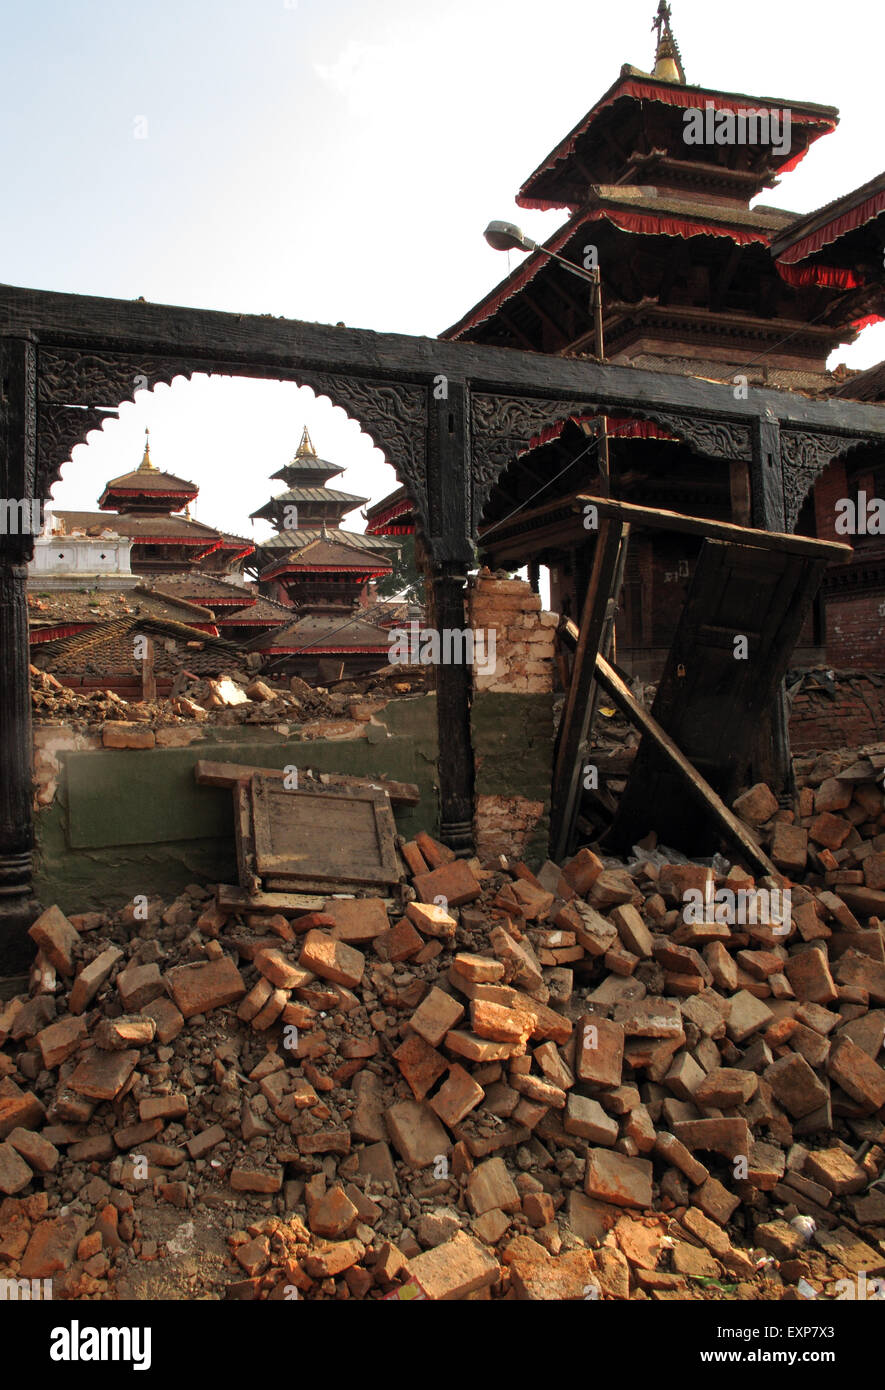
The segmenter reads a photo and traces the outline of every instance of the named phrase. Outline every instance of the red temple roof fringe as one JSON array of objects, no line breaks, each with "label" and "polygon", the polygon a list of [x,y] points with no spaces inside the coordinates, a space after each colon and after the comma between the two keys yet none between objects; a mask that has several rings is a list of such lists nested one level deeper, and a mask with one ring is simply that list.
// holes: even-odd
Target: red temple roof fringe
[{"label": "red temple roof fringe", "polygon": [[[709,104],[717,110],[747,111],[780,109],[764,101],[740,100],[680,86],[664,87],[639,80],[631,80],[618,86],[595,106],[581,125],[553,151],[549,158],[522,185],[523,190],[543,173],[548,172],[574,152],[579,139],[583,136],[597,114],[625,97],[677,106],[687,109],[703,109]],[[836,121],[829,117],[792,114],[793,124],[824,127],[828,132],[836,129]],[[805,149],[779,168],[779,173],[791,172],[801,161],[809,150]],[[522,188],[516,199],[518,206],[547,208],[558,205],[536,200],[532,202],[524,201]]]},{"label": "red temple roof fringe", "polygon": [[885,212],[885,190],[883,190],[798,241],[779,257],[779,264],[790,265],[807,258],[826,245],[836,240]]},{"label": "red temple roof fringe", "polygon": [[859,288],[863,285],[864,281],[855,274],[853,270],[826,266],[818,266],[802,267],[786,265],[777,260],[776,268],[782,279],[794,288],[816,287],[841,289],[845,290]]}]

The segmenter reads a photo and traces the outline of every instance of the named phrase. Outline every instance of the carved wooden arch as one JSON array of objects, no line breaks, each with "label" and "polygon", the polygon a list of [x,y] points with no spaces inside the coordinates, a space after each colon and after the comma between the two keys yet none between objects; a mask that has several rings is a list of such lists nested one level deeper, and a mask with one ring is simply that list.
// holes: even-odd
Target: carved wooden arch
[{"label": "carved wooden arch", "polygon": [[679,412],[664,406],[641,404],[631,405],[628,410],[621,404],[614,406],[604,400],[580,401],[534,397],[508,397],[477,392],[472,397],[473,524],[476,533],[492,488],[507,467],[544,428],[566,422],[571,417],[583,413],[629,415],[659,423],[679,441],[701,456],[749,462],[752,458],[752,432],[749,423],[737,420],[725,422]]},{"label": "carved wooden arch", "polygon": [[781,428],[780,441],[783,481],[785,525],[787,531],[792,532],[797,524],[802,507],[817,481],[833,461],[855,448],[875,443],[870,438],[863,436],[848,436]]},{"label": "carved wooden arch", "polygon": [[430,533],[426,461],[427,391],[424,386],[331,373],[294,366],[290,369],[245,367],[235,362],[183,359],[167,355],[145,356],[42,346],[38,348],[37,393],[37,495],[45,497],[75,447],[115,412],[121,401],[134,400],[136,391],[171,383],[177,377],[205,373],[290,381],[305,386],[344,409],[381,450],[410,495],[425,533]]}]

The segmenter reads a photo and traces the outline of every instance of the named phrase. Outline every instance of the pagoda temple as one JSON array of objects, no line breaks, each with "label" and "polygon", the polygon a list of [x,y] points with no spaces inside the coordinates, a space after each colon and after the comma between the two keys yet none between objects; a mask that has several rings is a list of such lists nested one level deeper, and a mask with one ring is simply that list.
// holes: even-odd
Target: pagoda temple
[{"label": "pagoda temple", "polygon": [[[881,245],[875,226],[884,205],[881,179],[832,207],[804,216],[754,201],[795,168],[819,138],[836,130],[839,114],[834,107],[688,85],[667,2],[659,0],[655,61],[651,73],[626,65],[606,92],[526,179],[515,198],[520,207],[567,212],[565,223],[440,337],[446,339],[600,360],[733,383],[737,394],[762,385],[824,397],[841,388],[846,375],[827,371],[829,355],[885,314]],[[582,491],[740,524],[751,523],[749,465],[741,460],[722,466],[649,419],[576,414],[545,429],[499,478],[487,502],[480,529],[482,555],[490,564],[526,565],[536,585],[541,564],[550,570],[552,608],[578,618],[592,563],[592,545],[558,544],[549,525],[542,545],[525,527],[525,547],[500,540],[503,519]],[[684,536],[636,532],[631,539],[617,629],[618,662],[630,673],[656,679],[670,643],[696,561],[698,544]],[[825,583],[794,656],[797,663],[885,664],[884,624],[878,617],[875,642],[859,654],[829,607],[834,591]],[[832,488],[845,485],[844,469],[821,477],[807,498],[784,498],[788,529],[832,539]],[[408,523],[396,493],[375,506],[371,526]],[[864,569],[865,591],[885,599],[885,560]],[[868,478],[876,462],[860,447],[850,455],[852,476]],[[561,260],[599,272],[599,287],[579,284]],[[840,229],[849,228],[853,240],[839,245]]]},{"label": "pagoda temple", "polygon": [[188,509],[198,495],[197,485],[157,469],[151,458],[148,430],[140,466],[104,485],[97,512],[51,511],[45,533],[36,539],[34,559],[29,569],[30,635],[34,650],[45,648],[50,659],[58,650],[54,643],[133,617],[183,624],[239,646],[291,620],[291,609],[260,594],[256,585],[244,583],[240,567],[255,550],[252,542],[191,520]]},{"label": "pagoda temple", "polygon": [[347,514],[368,501],[363,497],[327,487],[328,480],[342,472],[341,466],[318,458],[306,426],[294,458],[271,476],[283,480],[288,487],[253,513],[251,517],[269,520],[277,534],[257,544],[255,565],[263,591],[297,607],[312,603],[355,604],[370,580],[389,574],[392,568],[388,558],[392,543],[382,538],[343,530],[340,523]]},{"label": "pagoda temple", "polygon": [[276,534],[257,544],[254,565],[262,593],[297,610],[291,623],[259,636],[250,646],[266,656],[276,656],[282,668],[309,678],[331,679],[334,674],[351,674],[383,664],[388,648],[387,631],[374,623],[369,589],[374,581],[393,572],[389,556],[396,543],[385,537],[342,530],[341,522],[345,516],[368,499],[327,487],[328,480],[343,472],[339,465],[318,458],[306,426],[294,458],[271,476],[284,482],[287,490],[275,496],[251,515],[272,522]]},{"label": "pagoda temple", "polygon": [[254,545],[245,538],[233,536],[192,520],[188,510],[199,494],[198,486],[157,469],[151,458],[149,432],[146,428],[144,453],[138,468],[107,482],[98,503],[100,512],[52,511],[52,534],[59,536],[115,534],[130,539],[132,573],[153,575],[182,574],[196,569],[223,576],[241,568],[243,561],[254,552]]}]

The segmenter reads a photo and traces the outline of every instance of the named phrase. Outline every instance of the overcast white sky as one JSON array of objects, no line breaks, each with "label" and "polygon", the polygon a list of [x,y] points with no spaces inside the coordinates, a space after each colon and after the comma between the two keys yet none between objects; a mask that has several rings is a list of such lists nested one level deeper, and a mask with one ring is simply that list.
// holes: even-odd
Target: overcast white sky
[{"label": "overcast white sky", "polygon": [[[39,5],[1,0],[0,118],[4,132],[5,215],[0,231],[0,273],[8,284],[286,317],[435,336],[508,272],[508,258],[486,247],[481,230],[494,217],[517,220],[536,238],[546,237],[566,216],[518,211],[512,201],[519,184],[614,80],[622,63],[652,66],[654,0],[506,0],[155,0],[147,6],[112,0],[43,0]],[[67,463],[53,496],[56,507],[92,509],[106,479],[138,464],[148,423],[156,465],[200,484],[197,518],[249,535],[248,514],[280,487],[268,477],[293,454],[305,422],[321,455],[348,468],[336,485],[376,500],[396,484],[394,475],[353,420],[291,384],[203,378],[141,394]],[[730,7],[707,0],[672,0],[674,25],[690,83],[840,107],[842,122],[764,202],[805,213],[878,174],[881,164],[881,66],[885,28],[880,0],[743,1]],[[885,325],[878,325],[832,359],[860,368],[885,358]]]}]

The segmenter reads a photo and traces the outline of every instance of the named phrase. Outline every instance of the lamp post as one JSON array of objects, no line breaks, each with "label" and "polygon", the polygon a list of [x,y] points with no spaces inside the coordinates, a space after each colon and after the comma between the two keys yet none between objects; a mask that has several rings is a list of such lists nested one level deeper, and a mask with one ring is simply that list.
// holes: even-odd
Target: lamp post
[{"label": "lamp post", "polygon": [[[599,269],[587,270],[530,239],[516,224],[500,221],[491,221],[485,230],[484,235],[486,241],[495,251],[515,250],[543,255],[554,261],[570,273],[592,285],[591,310],[594,316],[595,343],[596,355],[600,362],[605,361],[602,304],[601,274]],[[609,494],[610,465],[606,417],[601,416],[599,428],[599,457],[603,496]]]}]

